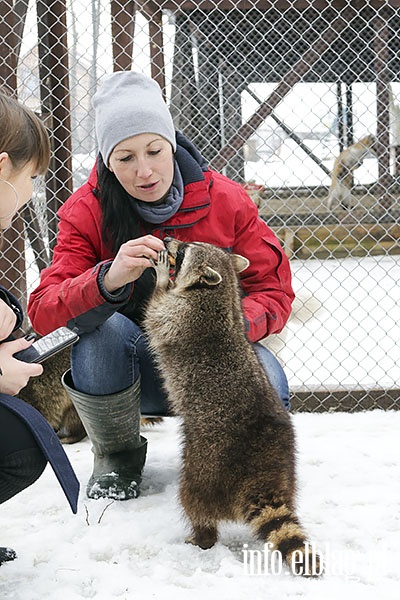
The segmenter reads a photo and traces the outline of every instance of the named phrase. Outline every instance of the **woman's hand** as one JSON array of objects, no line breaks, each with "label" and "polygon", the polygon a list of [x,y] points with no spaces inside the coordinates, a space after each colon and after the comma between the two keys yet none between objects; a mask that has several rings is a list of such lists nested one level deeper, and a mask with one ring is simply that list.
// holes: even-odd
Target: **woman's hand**
[{"label": "woman's hand", "polygon": [[13,332],[17,321],[17,316],[12,309],[4,300],[0,299],[0,341],[8,338],[11,333]]},{"label": "woman's hand", "polygon": [[104,285],[107,291],[111,293],[127,284],[137,280],[142,274],[145,269],[151,266],[150,259],[157,260],[158,252],[164,249],[164,245],[161,240],[151,235],[147,235],[136,239],[130,240],[122,245],[113,261],[111,266],[104,278]]},{"label": "woman's hand", "polygon": [[34,341],[28,341],[22,338],[0,344],[0,365],[2,373],[0,377],[0,393],[11,395],[16,395],[21,389],[27,385],[29,378],[41,375],[43,371],[43,367],[39,364],[30,363],[26,363],[13,357],[16,352],[28,348]]}]

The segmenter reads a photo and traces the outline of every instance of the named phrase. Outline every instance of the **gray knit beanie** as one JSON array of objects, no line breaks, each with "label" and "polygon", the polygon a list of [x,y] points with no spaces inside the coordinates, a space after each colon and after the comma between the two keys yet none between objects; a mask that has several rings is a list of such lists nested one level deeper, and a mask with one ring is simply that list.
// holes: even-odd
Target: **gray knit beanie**
[{"label": "gray knit beanie", "polygon": [[136,135],[144,133],[156,133],[170,142],[175,153],[176,148],[175,129],[171,115],[163,99],[161,89],[154,80],[140,73],[129,71],[118,71],[105,78],[101,86],[94,96],[92,102],[95,110],[96,132],[99,149],[105,164],[108,166],[109,157],[114,147],[122,141]]}]

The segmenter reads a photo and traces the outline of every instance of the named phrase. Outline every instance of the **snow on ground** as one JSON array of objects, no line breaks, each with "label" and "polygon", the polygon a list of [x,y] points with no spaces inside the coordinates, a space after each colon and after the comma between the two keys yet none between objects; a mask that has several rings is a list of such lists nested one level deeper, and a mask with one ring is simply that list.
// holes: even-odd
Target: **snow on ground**
[{"label": "snow on ground", "polygon": [[[97,600],[160,599],[260,600],[265,598],[294,599],[332,599],[393,600],[399,598],[400,522],[400,457],[398,451],[398,431],[400,427],[400,412],[371,411],[357,414],[295,414],[294,418],[298,439],[299,513],[312,541],[325,558],[327,573],[321,580],[311,580],[292,576],[275,561],[267,560],[264,546],[253,539],[245,525],[226,524],[222,527],[220,540],[214,548],[204,551],[183,542],[188,529],[177,500],[177,486],[180,450],[177,418],[170,418],[145,433],[150,443],[141,497],[127,502],[90,501],[85,497],[84,488],[91,469],[92,458],[88,439],[66,448],[82,484],[78,514],[73,517],[49,466],[36,484],[1,506],[0,517],[1,543],[14,547],[19,555],[18,560],[0,567],[0,599],[5,600],[74,600],[92,598]],[[256,550],[262,559],[259,571],[250,557],[256,557]]]}]

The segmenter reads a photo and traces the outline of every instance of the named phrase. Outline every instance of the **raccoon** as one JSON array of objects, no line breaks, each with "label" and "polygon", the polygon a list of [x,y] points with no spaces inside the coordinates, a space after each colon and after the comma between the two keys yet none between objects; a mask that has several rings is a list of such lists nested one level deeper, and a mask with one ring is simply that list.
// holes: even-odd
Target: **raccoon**
[{"label": "raccoon", "polygon": [[[168,237],[165,241],[167,250],[161,252],[155,267],[157,283],[145,315],[145,330],[165,385],[172,411],[182,418],[183,456],[179,493],[181,504],[192,525],[192,535],[187,541],[206,549],[214,546],[218,537],[218,524],[225,520],[246,522],[260,540],[272,543],[294,572],[300,572],[310,557],[305,533],[295,512],[296,477],[295,470],[295,437],[292,422],[265,373],[251,344],[247,341],[241,307],[240,285],[237,274],[249,266],[247,259],[205,243],[184,243]],[[171,264],[173,273],[173,281],[168,277]],[[295,562],[291,560],[297,550]]]},{"label": "raccoon", "polygon": [[67,348],[46,360],[43,373],[40,377],[31,378],[26,387],[21,390],[18,395],[21,399],[35,407],[46,419],[56,432],[62,443],[69,444],[77,442],[81,440],[86,436],[86,432],[73,404],[67,393],[61,383],[62,374],[70,367],[70,349]]},{"label": "raccoon", "polygon": [[335,202],[341,203],[343,207],[348,208],[350,204],[352,179],[354,170],[361,166],[364,160],[374,149],[376,138],[372,135],[368,135],[356,143],[343,150],[335,160],[332,173],[331,184],[328,196],[328,209]]},{"label": "raccoon", "polygon": [[[46,419],[56,432],[62,444],[71,444],[81,441],[87,434],[80,418],[69,396],[61,382],[61,377],[70,367],[70,349],[68,348],[49,358],[43,363],[44,369],[43,374],[39,377],[31,378],[26,386],[17,394],[21,399],[35,407]],[[163,421],[162,417],[141,417],[141,427],[152,426]]]}]

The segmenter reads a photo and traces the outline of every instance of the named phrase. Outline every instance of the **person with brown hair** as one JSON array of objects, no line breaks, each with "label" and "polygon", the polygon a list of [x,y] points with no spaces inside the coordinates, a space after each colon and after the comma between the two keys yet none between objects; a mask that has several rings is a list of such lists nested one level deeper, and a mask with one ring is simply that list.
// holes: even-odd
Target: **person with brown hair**
[{"label": "person with brown hair", "polygon": [[[14,339],[13,334],[23,323],[23,312],[16,297],[0,285],[0,503],[4,502],[35,482],[43,472],[49,460],[66,494],[72,509],[75,513],[79,485],[56,435],[42,416],[32,407],[15,397],[32,377],[40,376],[43,370],[42,365],[26,363],[16,359],[13,354],[29,347],[32,342],[24,338]],[[0,231],[9,227],[17,211],[28,202],[32,194],[32,180],[38,175],[44,174],[48,167],[50,156],[50,143],[45,127],[36,115],[7,94],[0,92]],[[17,554],[10,548],[0,547],[0,564],[14,559]]]}]

